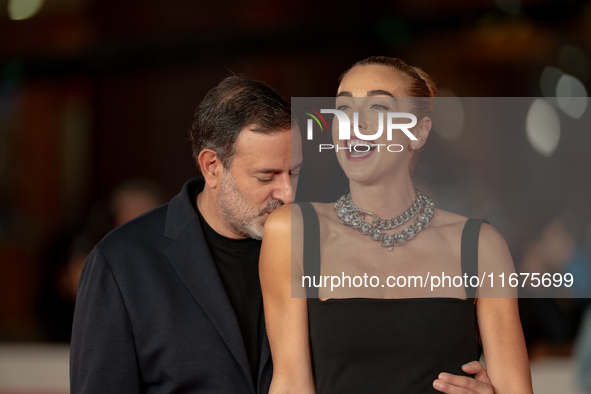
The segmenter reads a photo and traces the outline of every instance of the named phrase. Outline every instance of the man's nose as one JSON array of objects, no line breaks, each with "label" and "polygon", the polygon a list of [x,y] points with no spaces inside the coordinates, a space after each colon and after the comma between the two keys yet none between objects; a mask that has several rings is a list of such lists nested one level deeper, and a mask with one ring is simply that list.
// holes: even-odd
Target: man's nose
[{"label": "man's nose", "polygon": [[289,173],[285,173],[280,176],[277,183],[275,188],[273,191],[273,198],[281,201],[285,204],[291,203],[291,199],[292,187],[291,177]]}]

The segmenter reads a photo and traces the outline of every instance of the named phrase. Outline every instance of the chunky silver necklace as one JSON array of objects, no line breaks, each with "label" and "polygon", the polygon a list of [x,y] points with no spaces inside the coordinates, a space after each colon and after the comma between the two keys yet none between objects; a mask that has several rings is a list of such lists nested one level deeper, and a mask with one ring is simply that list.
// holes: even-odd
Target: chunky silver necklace
[{"label": "chunky silver necklace", "polygon": [[[385,220],[370,212],[361,209],[355,205],[349,193],[340,197],[335,204],[334,208],[338,216],[346,226],[356,229],[363,235],[368,235],[370,239],[378,242],[383,246],[388,248],[388,251],[392,251],[394,246],[399,246],[411,239],[418,233],[428,226],[434,214],[434,204],[430,198],[422,194],[419,190],[415,188],[417,198],[409,208],[400,215],[392,219]],[[401,232],[391,235],[380,232],[380,229],[386,230],[395,228],[406,222],[421,211],[421,213],[412,225]],[[372,216],[373,219],[371,223],[364,221],[365,216]]]}]

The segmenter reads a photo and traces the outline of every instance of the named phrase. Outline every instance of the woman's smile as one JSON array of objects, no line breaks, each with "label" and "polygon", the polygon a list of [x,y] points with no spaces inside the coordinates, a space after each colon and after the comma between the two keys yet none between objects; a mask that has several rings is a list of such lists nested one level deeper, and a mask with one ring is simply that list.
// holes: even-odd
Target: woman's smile
[{"label": "woman's smile", "polygon": [[352,138],[344,141],[345,148],[344,146],[346,158],[350,161],[359,161],[364,160],[370,157],[375,151],[377,146],[375,141],[362,140],[356,137],[352,137]]}]

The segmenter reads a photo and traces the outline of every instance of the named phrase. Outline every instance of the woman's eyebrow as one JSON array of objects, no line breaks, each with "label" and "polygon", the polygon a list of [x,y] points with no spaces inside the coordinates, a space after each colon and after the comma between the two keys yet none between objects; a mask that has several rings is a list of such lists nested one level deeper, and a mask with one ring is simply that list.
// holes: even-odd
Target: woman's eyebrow
[{"label": "woman's eyebrow", "polygon": [[[379,89],[377,90],[372,90],[367,92],[367,97],[374,96],[387,96],[391,97],[395,100],[396,100],[395,96],[391,93],[385,90],[381,90]],[[351,92],[347,91],[341,91],[335,96],[338,97],[351,97],[353,96]]]},{"label": "woman's eyebrow", "polygon": [[388,96],[394,98],[394,95],[387,91],[377,89],[379,90],[375,90],[369,91],[367,92],[367,96]]}]

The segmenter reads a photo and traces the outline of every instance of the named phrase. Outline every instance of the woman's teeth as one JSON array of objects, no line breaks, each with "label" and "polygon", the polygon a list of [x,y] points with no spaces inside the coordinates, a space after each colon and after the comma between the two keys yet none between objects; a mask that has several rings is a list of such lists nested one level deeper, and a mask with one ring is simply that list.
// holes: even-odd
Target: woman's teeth
[{"label": "woman's teeth", "polygon": [[[349,156],[355,158],[363,157],[368,155],[375,149],[377,145],[369,141],[354,139],[352,140],[347,140],[347,147],[349,151]],[[363,147],[358,147],[359,145],[363,145]]]}]

